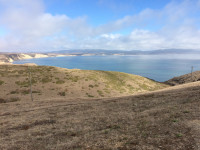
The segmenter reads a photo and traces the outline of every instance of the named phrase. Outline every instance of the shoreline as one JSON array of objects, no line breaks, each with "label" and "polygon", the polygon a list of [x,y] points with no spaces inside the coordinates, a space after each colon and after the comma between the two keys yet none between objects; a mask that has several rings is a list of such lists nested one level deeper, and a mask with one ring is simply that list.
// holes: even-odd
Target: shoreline
[{"label": "shoreline", "polygon": [[14,61],[20,60],[31,59],[40,58],[55,57],[62,57],[71,56],[75,56],[77,55],[63,54],[49,54],[33,53],[28,54],[26,53],[7,53],[5,54],[0,54],[0,65],[6,65],[13,64]]}]

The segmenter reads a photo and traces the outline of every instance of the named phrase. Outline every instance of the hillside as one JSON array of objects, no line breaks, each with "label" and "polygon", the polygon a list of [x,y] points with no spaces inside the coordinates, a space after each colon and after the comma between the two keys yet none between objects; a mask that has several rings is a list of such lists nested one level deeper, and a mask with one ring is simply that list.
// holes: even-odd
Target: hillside
[{"label": "hillside", "polygon": [[75,69],[67,69],[55,67],[45,66],[37,66],[15,65],[0,65],[0,88],[1,86],[0,94],[0,98],[5,99],[5,101],[13,101],[13,99],[24,100],[30,100],[29,75],[29,69],[32,77],[32,85],[33,97],[35,100],[54,99],[87,98],[115,97],[122,96],[130,95],[143,92],[156,90],[168,87],[167,85],[153,81],[143,77],[120,72],[102,71],[81,70]]},{"label": "hillside", "polygon": [[200,91],[200,82],[196,82],[168,88],[159,91],[124,97],[101,99],[75,99],[71,100],[67,99],[50,99],[46,100],[42,99],[34,102],[29,101],[20,101],[9,103],[0,103],[0,149],[8,149],[12,150],[16,149],[27,150],[45,149],[52,150],[56,149],[60,150],[67,149],[85,149],[89,150],[98,149],[112,149],[125,150],[129,149],[146,150],[200,150]]},{"label": "hillside", "polygon": [[187,54],[185,55],[192,54],[199,55],[200,53],[198,50],[186,49],[165,49],[159,50],[161,49],[153,50],[144,51],[140,50],[127,50],[129,51],[123,50],[115,50],[97,49],[73,49],[71,50],[67,50],[53,51],[50,53],[67,54],[77,54],[81,55],[85,54],[102,55],[102,54],[107,55],[112,55],[116,54],[121,55],[164,55],[177,54],[182,55]]},{"label": "hillside", "polygon": [[58,54],[48,53],[48,54],[32,53],[0,53],[0,66],[1,64],[12,63],[12,62],[17,60],[28,59],[36,58],[51,57],[61,56],[65,56],[67,55]]},{"label": "hillside", "polygon": [[148,51],[134,50],[127,51],[123,50],[112,50],[94,49],[74,49],[70,50],[65,50],[55,51],[43,53],[10,53],[0,52],[0,64],[7,63],[11,63],[14,61],[24,59],[40,58],[45,57],[67,56],[82,56],[101,55],[143,55],[181,55],[200,55],[200,53],[198,50],[184,49],[173,49],[155,50]]},{"label": "hillside", "polygon": [[176,77],[173,78],[165,82],[165,83],[173,86],[174,85],[178,85],[192,82],[199,81],[200,81],[200,71],[195,71],[197,72],[193,72],[191,75],[191,73]]}]

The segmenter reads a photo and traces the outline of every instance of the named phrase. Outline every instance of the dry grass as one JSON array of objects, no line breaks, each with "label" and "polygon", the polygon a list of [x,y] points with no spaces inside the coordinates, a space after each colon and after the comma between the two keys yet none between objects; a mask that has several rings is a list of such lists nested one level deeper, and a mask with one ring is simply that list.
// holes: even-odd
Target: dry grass
[{"label": "dry grass", "polygon": [[195,72],[187,74],[181,76],[175,77],[165,82],[167,83],[167,84],[175,86],[173,85],[177,85],[182,84],[193,82],[200,81],[200,71],[195,71]]},{"label": "dry grass", "polygon": [[[200,149],[200,82],[191,83],[165,89],[166,85],[152,81],[142,77],[123,73],[99,71],[75,70],[71,70],[53,67],[37,66],[30,67],[32,72],[33,80],[34,102],[29,101],[28,74],[27,66],[19,65],[2,65],[0,68],[0,81],[2,81],[0,87],[0,149],[13,150],[19,149],[26,150],[31,150],[46,149],[50,150],[75,149],[115,149],[122,150],[131,149],[142,150],[146,149],[159,150],[167,150],[172,149],[183,150],[196,150]],[[139,92],[147,92],[146,93],[130,96],[114,98],[107,98],[114,96],[121,96],[135,94]],[[162,89],[154,92],[149,92],[156,89]]]},{"label": "dry grass", "polygon": [[45,99],[58,98],[58,97],[66,99],[67,98],[90,98],[111,97],[124,96],[131,95],[136,93],[155,90],[164,88],[169,86],[164,84],[158,83],[145,78],[139,76],[122,73],[117,72],[101,71],[91,71],[87,70],[67,69],[45,66],[35,66],[13,65],[0,65],[0,98],[7,98],[18,97],[22,100],[26,100],[30,99],[29,80],[29,70],[31,71],[32,77],[32,88],[34,92],[33,94],[34,100],[41,100]]},{"label": "dry grass", "polygon": [[200,133],[200,82],[190,84],[171,88],[165,90],[132,96],[117,98],[98,99],[90,100],[75,99],[68,100],[50,99],[47,101],[21,101],[10,103],[4,103],[0,104],[0,149],[8,149],[12,150],[17,149],[28,150],[35,149],[46,149],[51,150],[60,149],[117,149],[122,150],[131,149],[144,150],[148,149],[157,150],[198,150],[200,145],[199,137]]}]

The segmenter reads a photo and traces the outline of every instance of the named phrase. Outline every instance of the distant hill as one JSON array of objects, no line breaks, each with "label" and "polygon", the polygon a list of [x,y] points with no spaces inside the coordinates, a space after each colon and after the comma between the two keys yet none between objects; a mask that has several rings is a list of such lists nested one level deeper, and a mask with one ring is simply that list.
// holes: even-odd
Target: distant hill
[{"label": "distant hill", "polygon": [[196,71],[196,72],[191,73],[176,77],[173,78],[165,82],[166,83],[173,86],[174,85],[176,85],[188,83],[198,81],[200,81],[200,71]]},{"label": "distant hill", "polygon": [[7,63],[12,63],[14,61],[25,59],[39,58],[48,57],[53,57],[61,55],[59,54],[54,54],[38,53],[0,53],[0,64]]},{"label": "distant hill", "polygon": [[114,97],[130,95],[143,92],[156,90],[168,87],[168,85],[162,84],[140,76],[125,73],[108,71],[94,71],[90,70],[68,69],[60,68],[56,67],[44,66],[36,66],[16,65],[0,65],[0,88],[4,90],[0,90],[0,98],[12,99],[13,98],[18,97],[22,100],[25,99],[29,99],[29,72],[28,68],[32,73],[32,83],[33,95],[35,99],[67,98],[91,98],[110,97]]},{"label": "distant hill", "polygon": [[144,51],[138,50],[132,50],[128,51],[120,50],[110,50],[94,49],[82,49],[76,50],[77,49],[73,50],[67,50],[53,51],[48,53],[52,53],[69,54],[77,54],[81,55],[86,54],[103,55],[101,54],[110,55],[118,54],[121,55],[154,55],[171,54],[200,54],[200,50],[183,49],[173,49],[157,50]]},{"label": "distant hill", "polygon": [[12,63],[14,61],[24,59],[39,58],[44,57],[48,57],[48,55],[46,54],[30,53],[26,54],[28,53],[0,53],[0,64],[3,63]]},{"label": "distant hill", "polygon": [[65,56],[73,55],[74,56],[81,56],[100,55],[176,55],[186,55],[190,54],[196,55],[200,55],[200,50],[173,49],[157,50],[146,51],[136,50],[125,51],[123,50],[111,50],[93,49],[81,49],[77,50],[77,49],[75,50],[66,50],[54,51],[43,53],[0,53],[0,64],[5,63],[11,63],[14,61],[24,59],[38,58],[45,57]]}]

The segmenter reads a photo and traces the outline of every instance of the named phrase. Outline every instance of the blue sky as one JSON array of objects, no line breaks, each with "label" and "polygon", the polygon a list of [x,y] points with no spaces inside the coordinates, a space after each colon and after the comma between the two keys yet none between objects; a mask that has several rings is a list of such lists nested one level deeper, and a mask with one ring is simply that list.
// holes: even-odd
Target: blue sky
[{"label": "blue sky", "polygon": [[146,0],[59,0],[59,4],[57,1],[53,0],[45,0],[45,3],[47,7],[46,12],[50,12],[55,15],[58,14],[65,14],[70,17],[74,18],[82,16],[87,16],[90,24],[96,26],[107,23],[107,22],[122,18],[127,15],[133,15],[140,12],[141,11],[146,8],[159,9],[163,7],[168,3],[171,1],[167,0],[156,0],[152,1]]},{"label": "blue sky", "polygon": [[36,51],[41,52],[46,51],[68,49],[101,49],[124,50],[142,50],[165,49],[173,48],[180,49],[196,49],[200,50],[200,0],[155,0],[151,1],[147,0],[14,0],[0,0],[0,51]]}]

